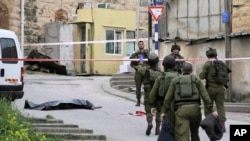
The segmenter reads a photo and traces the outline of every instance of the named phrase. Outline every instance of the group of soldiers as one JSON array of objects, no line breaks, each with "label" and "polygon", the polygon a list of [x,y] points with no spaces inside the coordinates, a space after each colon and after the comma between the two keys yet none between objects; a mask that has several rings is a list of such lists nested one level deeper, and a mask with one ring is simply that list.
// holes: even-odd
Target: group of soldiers
[{"label": "group of soldiers", "polygon": [[[162,65],[165,71],[162,71],[158,65],[159,61],[158,55],[154,53],[150,53],[148,49],[144,49],[144,42],[139,40],[138,45],[139,50],[132,54],[130,58],[136,58],[140,60],[136,61],[131,61],[131,65],[135,70],[136,95],[137,101],[135,106],[141,106],[141,86],[144,86],[144,103],[146,115],[147,126],[146,131],[146,135],[150,135],[153,127],[153,117],[155,114],[155,135],[159,135],[161,131],[160,128],[163,120],[167,119],[174,128],[174,136],[176,141],[187,141],[191,139],[193,141],[200,141],[198,130],[202,119],[201,108],[201,98],[204,103],[204,110],[205,116],[211,114],[214,118],[219,118],[224,132],[226,131],[225,126],[225,121],[226,121],[224,105],[225,97],[225,91],[226,83],[217,83],[218,73],[217,71],[212,71],[211,66],[214,66],[215,62],[219,62],[226,66],[222,61],[217,60],[217,54],[216,50],[211,48],[206,52],[206,56],[210,59],[214,59],[216,61],[207,61],[204,65],[202,71],[199,75],[199,77],[192,74],[193,69],[192,64],[184,61],[178,61],[175,59],[185,59],[180,54],[181,49],[179,45],[175,44],[171,46],[171,54],[170,54],[163,58]],[[213,103],[215,103],[217,111],[214,111],[213,107]],[[206,85],[203,85],[202,79],[206,79]],[[228,68],[226,73],[231,72]],[[143,59],[148,59],[147,61],[143,61]]]}]

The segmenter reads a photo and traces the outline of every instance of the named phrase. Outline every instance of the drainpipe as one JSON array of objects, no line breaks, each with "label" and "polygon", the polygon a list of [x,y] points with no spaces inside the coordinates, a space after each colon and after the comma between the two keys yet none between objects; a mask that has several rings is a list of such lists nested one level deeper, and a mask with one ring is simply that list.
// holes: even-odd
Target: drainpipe
[{"label": "drainpipe", "polygon": [[23,56],[24,54],[24,46],[23,48],[24,42],[24,1],[26,0],[21,0],[21,45]]},{"label": "drainpipe", "polygon": [[[225,54],[226,58],[231,58],[232,54],[231,56],[231,40],[229,36],[228,36],[231,32],[231,7],[230,9],[231,5],[231,0],[224,0],[224,7],[225,11],[228,11],[229,13],[229,22],[225,23]],[[229,76],[229,80],[230,80],[228,84],[229,86],[227,90],[227,100],[228,102],[232,102],[233,101],[232,92],[232,72]],[[232,61],[230,60],[226,62],[227,65],[230,70],[232,70]]]}]

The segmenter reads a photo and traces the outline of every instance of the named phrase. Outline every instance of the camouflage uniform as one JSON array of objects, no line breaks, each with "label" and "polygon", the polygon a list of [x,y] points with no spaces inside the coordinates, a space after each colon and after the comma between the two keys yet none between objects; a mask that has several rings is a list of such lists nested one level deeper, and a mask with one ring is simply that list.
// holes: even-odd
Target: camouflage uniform
[{"label": "camouflage uniform", "polygon": [[[200,104],[200,96],[203,100],[206,108],[211,112],[212,112],[212,104],[210,99],[204,86],[203,85],[202,81],[195,76],[191,74],[186,74],[184,73],[183,75],[173,79],[167,93],[165,97],[163,106],[161,110],[161,114],[167,113],[170,109],[170,104],[172,100],[175,100],[175,140],[178,141],[189,141],[190,137],[189,132],[191,133],[191,140],[194,141],[200,141],[199,134],[199,126],[202,118]],[[181,88],[182,87],[178,86],[180,84],[179,80],[185,77],[190,77],[192,81],[192,77],[195,78],[195,83],[191,83],[196,87],[197,92],[195,96],[197,97],[192,99],[186,100],[188,99],[182,100],[184,99],[180,96]]]},{"label": "camouflage uniform", "polygon": [[[206,62],[203,67],[202,71],[199,75],[199,76],[201,80],[206,79],[206,88],[212,102],[215,102],[216,107],[218,111],[219,118],[222,122],[225,121],[226,121],[225,110],[224,106],[225,98],[225,90],[224,85],[220,85],[215,83],[214,81],[212,82],[207,80],[207,77],[209,72],[210,62]],[[205,113],[207,114],[210,112],[206,109],[205,108]]]},{"label": "camouflage uniform", "polygon": [[[141,61],[142,62],[138,61],[131,61],[130,66],[135,69],[135,74],[134,78],[136,85],[136,91],[137,105],[135,106],[139,106],[140,105],[141,93],[141,87],[143,83],[144,76],[143,75],[143,70],[144,72],[147,66],[148,68],[147,62]],[[131,55],[130,59],[140,59],[141,57],[145,59],[148,59],[149,54],[149,50],[144,49],[144,50],[141,51],[141,50],[136,51],[136,52]]]},{"label": "camouflage uniform", "polygon": [[[151,72],[154,72],[154,76],[156,80],[157,76],[161,75],[162,72],[160,71],[159,67],[155,66],[151,66],[146,70],[144,80],[144,102],[146,114],[147,121],[149,126],[146,132],[146,135],[149,135],[151,133],[152,125],[153,115],[151,113],[151,109],[152,107],[150,103],[149,96],[150,93],[153,85],[154,85],[155,80],[150,80],[150,75],[149,70],[151,70]],[[159,123],[160,125],[160,122],[157,117],[156,122],[156,127]]]},{"label": "camouflage uniform", "polygon": [[[168,69],[162,74],[164,75],[161,75],[156,79],[152,89],[149,96],[150,104],[154,107],[155,107],[157,111],[156,116],[156,123],[160,125],[161,121],[160,116],[162,105],[163,105],[164,97],[160,96],[159,93],[159,89],[161,85],[165,85],[163,84],[162,83],[162,79],[164,79],[165,75],[169,73],[178,73],[172,69]],[[174,109],[172,108],[171,107],[168,113],[167,112],[167,117],[173,126],[174,122]]]}]

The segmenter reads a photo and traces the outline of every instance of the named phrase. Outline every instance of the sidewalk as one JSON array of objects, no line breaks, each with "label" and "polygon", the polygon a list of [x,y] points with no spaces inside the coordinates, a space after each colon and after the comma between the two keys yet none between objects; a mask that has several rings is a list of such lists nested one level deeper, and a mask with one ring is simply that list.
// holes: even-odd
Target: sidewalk
[{"label": "sidewalk", "polygon": [[[233,103],[227,102],[225,103],[226,115],[228,119],[237,120],[241,121],[250,122],[250,103]],[[105,77],[105,79],[107,79],[106,83],[103,83],[102,88],[104,91],[110,94],[127,99],[128,100],[136,102],[136,96],[134,94],[128,93],[123,92],[113,88],[110,85],[110,83],[107,83],[111,77]],[[143,102],[143,99],[142,100]]]}]

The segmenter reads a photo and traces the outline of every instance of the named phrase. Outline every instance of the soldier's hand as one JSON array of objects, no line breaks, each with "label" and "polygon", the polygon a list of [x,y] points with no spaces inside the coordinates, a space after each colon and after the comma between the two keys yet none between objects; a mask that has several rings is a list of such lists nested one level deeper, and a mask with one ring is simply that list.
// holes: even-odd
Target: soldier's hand
[{"label": "soldier's hand", "polygon": [[163,112],[160,116],[162,122],[165,117],[165,114]]},{"label": "soldier's hand", "polygon": [[218,115],[217,111],[215,111],[211,113],[216,119],[218,116]]},{"label": "soldier's hand", "polygon": [[151,113],[154,117],[155,116],[157,111],[156,108],[151,108]]}]

